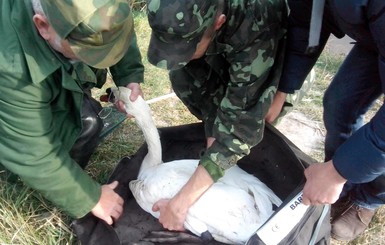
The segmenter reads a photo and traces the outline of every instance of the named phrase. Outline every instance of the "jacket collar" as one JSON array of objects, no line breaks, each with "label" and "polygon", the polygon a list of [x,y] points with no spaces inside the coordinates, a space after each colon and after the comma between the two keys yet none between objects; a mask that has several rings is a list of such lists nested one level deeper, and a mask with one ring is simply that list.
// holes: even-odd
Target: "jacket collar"
[{"label": "jacket collar", "polygon": [[[32,21],[33,13],[32,5],[30,0],[25,0],[23,1],[14,1],[14,7],[15,11],[12,11],[11,20],[19,39],[20,44],[23,50],[28,69],[33,83],[38,83],[44,80],[51,74],[62,66],[62,64],[55,53],[46,42],[38,33]],[[24,18],[20,18],[20,13],[24,14]]]}]

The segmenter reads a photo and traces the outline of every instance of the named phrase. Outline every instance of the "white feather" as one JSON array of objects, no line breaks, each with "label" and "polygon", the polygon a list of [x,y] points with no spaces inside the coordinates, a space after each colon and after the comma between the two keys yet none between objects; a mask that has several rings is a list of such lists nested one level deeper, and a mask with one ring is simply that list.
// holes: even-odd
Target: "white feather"
[{"label": "white feather", "polygon": [[[248,239],[273,213],[273,204],[279,206],[281,201],[266,185],[253,176],[245,172],[236,165],[225,171],[225,175],[210,187],[189,210],[184,225],[186,229],[199,236],[204,232],[209,231],[216,241],[231,244],[244,244]],[[160,199],[171,198],[186,184],[197,168],[199,160],[194,159],[178,160],[162,164],[161,145],[158,132],[151,115],[151,110],[141,96],[134,103],[129,99],[131,91],[123,86],[112,90],[116,98],[124,102],[127,113],[132,115],[143,132],[148,148],[148,152],[143,161],[137,180],[131,181],[129,186],[138,204],[146,211],[159,219],[159,212],[152,212],[152,205]]]}]

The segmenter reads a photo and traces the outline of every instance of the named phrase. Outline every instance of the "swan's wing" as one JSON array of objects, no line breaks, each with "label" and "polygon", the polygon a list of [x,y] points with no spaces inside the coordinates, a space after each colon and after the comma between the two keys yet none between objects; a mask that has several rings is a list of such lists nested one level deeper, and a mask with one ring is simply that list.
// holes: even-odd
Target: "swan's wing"
[{"label": "swan's wing", "polygon": [[161,164],[148,169],[141,174],[139,179],[131,181],[129,185],[131,191],[138,204],[147,212],[151,213],[154,217],[159,218],[159,213],[154,214],[152,207],[154,203],[161,199],[169,199],[175,196],[179,191],[187,182],[196,169],[199,160],[181,160]]},{"label": "swan's wing", "polygon": [[254,176],[246,172],[237,166],[228,169],[225,173],[224,177],[219,180],[224,183],[232,186],[237,187],[249,193],[253,196],[255,203],[259,209],[262,215],[269,217],[273,211],[273,205],[280,206],[282,202],[267,185],[262,182]]},{"label": "swan's wing", "polygon": [[240,244],[245,243],[250,236],[254,233],[265,220],[261,220],[259,212],[255,207],[254,199],[246,192],[236,187],[230,186],[219,182],[217,182],[211,186],[189,210],[188,215],[188,220],[195,223],[200,222],[204,224],[193,226],[192,224],[190,230],[194,233],[202,233],[204,228],[208,230],[217,241],[233,244]]}]

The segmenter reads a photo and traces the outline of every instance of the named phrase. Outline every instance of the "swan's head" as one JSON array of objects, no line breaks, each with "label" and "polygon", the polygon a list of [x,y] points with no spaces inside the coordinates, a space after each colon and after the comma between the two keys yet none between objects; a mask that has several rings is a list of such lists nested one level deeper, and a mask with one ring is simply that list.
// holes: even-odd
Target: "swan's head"
[{"label": "swan's head", "polygon": [[131,91],[129,88],[120,86],[121,87],[112,87],[111,90],[115,98],[115,100],[119,100],[123,102],[124,104],[126,113],[133,116],[137,118],[142,115],[151,115],[151,111],[149,107],[142,97],[140,96],[134,101],[130,100]]}]

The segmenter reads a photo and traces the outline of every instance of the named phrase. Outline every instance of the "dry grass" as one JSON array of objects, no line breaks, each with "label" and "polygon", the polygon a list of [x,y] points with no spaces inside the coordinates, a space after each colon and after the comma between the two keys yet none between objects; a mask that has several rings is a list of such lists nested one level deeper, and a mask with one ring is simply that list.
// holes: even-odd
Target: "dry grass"
[{"label": "dry grass", "polygon": [[3,181],[0,181],[0,231],[0,244],[72,244],[69,242],[73,239],[73,235],[68,225],[69,219],[56,209],[52,207],[39,195],[27,187],[20,184],[9,184]]},{"label": "dry grass", "polygon": [[[11,184],[4,182],[5,173],[0,171],[0,244],[76,244],[76,238],[69,227],[70,218],[55,208],[38,194],[19,182]],[[124,156],[133,154],[143,143],[142,133],[131,119],[126,121],[105,139],[93,156],[87,170],[97,181],[104,183],[113,170],[117,162]],[[329,54],[325,53],[317,64],[316,71],[318,76],[315,83],[302,104],[294,110],[302,113],[311,121],[318,124],[322,132],[322,96],[324,91],[339,65],[342,59]],[[136,28],[140,49],[144,55],[143,60],[146,67],[145,82],[142,87],[147,100],[172,92],[166,72],[149,65],[145,56],[148,44],[150,31],[146,19],[140,16],[136,16]],[[151,105],[154,118],[158,127],[162,127],[185,124],[198,121],[186,109],[184,105],[175,97]],[[376,216],[369,228],[362,236],[352,242],[342,243],[332,240],[332,245],[354,245],[385,244],[385,229],[383,225],[385,221],[385,207],[378,211]],[[322,150],[317,152],[308,152],[312,157],[319,161],[323,159]],[[100,91],[94,91],[95,96],[99,95]]]}]

